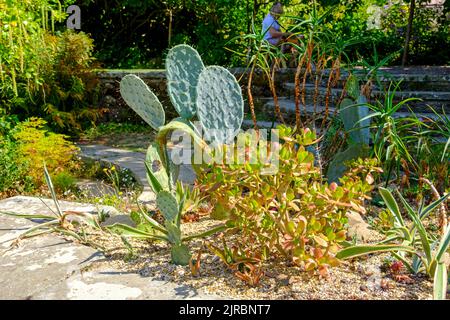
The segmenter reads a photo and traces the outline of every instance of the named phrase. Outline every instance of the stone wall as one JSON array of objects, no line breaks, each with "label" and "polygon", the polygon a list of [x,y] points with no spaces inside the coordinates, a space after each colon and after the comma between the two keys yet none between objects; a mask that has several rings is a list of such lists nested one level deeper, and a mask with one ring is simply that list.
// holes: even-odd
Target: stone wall
[{"label": "stone wall", "polygon": [[[177,116],[168,96],[165,70],[134,70],[101,70],[97,72],[101,85],[102,99],[99,107],[108,108],[109,112],[105,115],[103,121],[142,123],[141,119],[127,106],[120,96],[119,83],[123,76],[132,73],[142,78],[157,95],[165,108],[168,120]],[[381,69],[379,73],[388,75],[380,78],[387,87],[391,81],[397,82],[402,80],[401,88],[404,93],[400,98],[415,97],[424,99],[423,104],[428,104],[436,106],[443,105],[448,111],[450,106],[450,67],[444,66],[440,67],[414,67],[404,68],[394,67]],[[265,104],[271,97],[266,78],[262,70],[256,70],[252,80],[252,92],[257,110]],[[295,69],[281,69],[276,74],[276,86],[279,97],[291,95],[286,89],[286,84],[294,82]],[[229,69],[236,77],[241,85],[245,101],[247,101],[247,90],[248,70],[241,68]],[[341,78],[346,79],[344,71]]]}]

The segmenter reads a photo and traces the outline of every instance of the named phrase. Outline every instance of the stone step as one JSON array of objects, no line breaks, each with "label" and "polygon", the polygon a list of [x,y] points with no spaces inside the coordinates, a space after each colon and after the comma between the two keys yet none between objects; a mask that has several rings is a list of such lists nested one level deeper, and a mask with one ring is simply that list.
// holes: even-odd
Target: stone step
[{"label": "stone step", "polygon": [[[399,91],[394,94],[394,102],[398,102],[410,98],[418,98],[423,101],[412,101],[403,107],[402,106],[402,111],[408,111],[407,105],[413,108],[414,111],[419,112],[429,112],[429,105],[438,110],[444,109],[450,114],[450,92],[424,91]],[[316,92],[315,86],[311,84],[306,84],[305,89],[305,99],[307,104],[313,104],[313,99]],[[286,83],[284,86],[285,92],[282,92],[289,98],[295,99],[295,83]],[[342,96],[343,89],[336,88],[332,88],[330,92],[330,103],[332,104]],[[323,104],[325,103],[325,98],[327,91],[326,87],[319,87],[317,97],[318,103]],[[385,94],[383,91],[377,90],[372,90],[372,97],[383,101]]]},{"label": "stone step", "polygon": [[[285,98],[280,98],[279,103],[280,109],[284,117],[290,120],[295,120],[295,102],[293,99]],[[317,105],[316,108],[310,104],[305,106],[300,104],[300,112],[302,116],[305,116],[305,109],[307,116],[311,116],[316,115],[317,119],[321,119],[325,111],[325,105]],[[273,100],[271,100],[264,105],[262,112],[267,115],[274,116],[275,112],[275,104]],[[420,119],[428,118],[435,119],[439,118],[433,113],[420,112],[415,115]],[[401,112],[403,111],[395,113],[394,118],[404,118],[409,116],[412,114],[409,112]],[[330,116],[334,114],[339,112],[334,106],[330,106],[328,110]]]}]

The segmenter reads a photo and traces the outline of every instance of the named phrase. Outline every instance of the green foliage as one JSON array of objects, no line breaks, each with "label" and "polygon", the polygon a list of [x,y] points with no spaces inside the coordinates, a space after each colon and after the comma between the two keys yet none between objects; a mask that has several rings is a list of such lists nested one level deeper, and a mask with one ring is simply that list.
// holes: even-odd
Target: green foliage
[{"label": "green foliage", "polygon": [[63,171],[64,172],[59,172],[54,178],[54,186],[57,191],[64,193],[75,188],[76,182],[76,181],[75,177],[71,174],[67,172]]},{"label": "green foliage", "polygon": [[40,0],[29,1],[9,1],[0,3],[0,27],[1,31],[0,42],[0,102],[2,109],[8,113],[15,113],[20,114],[22,120],[31,116],[37,116],[47,119],[54,129],[77,134],[83,125],[97,120],[103,110],[95,108],[97,92],[97,81],[95,75],[90,71],[93,66],[93,42],[85,33],[77,33],[67,30],[63,32],[57,31],[56,23],[62,23],[66,15],[61,7],[74,1],[51,2]]},{"label": "green foliage", "polygon": [[25,189],[27,192],[32,187],[30,179],[26,179],[27,168],[25,164],[16,162],[19,157],[16,144],[9,140],[10,139],[5,139],[0,136],[0,192],[3,192],[14,189],[17,190]]},{"label": "green foliage", "polygon": [[[397,194],[406,210],[408,217],[412,220],[412,224],[408,226],[402,217],[399,206],[391,192],[388,189],[380,188],[380,192],[385,202],[388,209],[392,214],[395,219],[394,227],[386,232],[386,239],[379,244],[373,245],[361,245],[344,248],[336,256],[341,259],[346,259],[377,252],[391,252],[395,257],[403,262],[411,272],[416,273],[423,271],[428,274],[430,278],[434,278],[434,299],[445,299],[447,283],[447,267],[444,261],[444,256],[450,245],[450,225],[443,226],[443,234],[441,238],[426,229],[424,222],[429,215],[446,201],[450,194],[443,196],[437,200],[426,206],[422,203],[416,212],[411,206],[397,190]],[[409,260],[408,254],[412,256],[412,261]]]},{"label": "green foliage", "polygon": [[39,186],[43,184],[42,165],[45,161],[49,170],[52,174],[58,172],[70,169],[71,165],[78,150],[72,143],[68,141],[66,136],[48,131],[45,127],[47,121],[37,118],[30,118],[30,119],[17,125],[11,135],[17,146],[17,157],[15,161],[19,166],[26,166],[27,170],[27,175],[31,177],[35,186]]},{"label": "green foliage", "polygon": [[233,241],[242,254],[252,252],[251,258],[262,260],[279,257],[284,257],[309,271],[317,268],[323,270],[338,263],[334,256],[339,248],[339,244],[346,239],[346,213],[349,209],[364,213],[363,201],[370,191],[373,180],[372,173],[378,171],[373,161],[362,161],[352,166],[350,171],[340,180],[341,187],[334,183],[329,185],[323,183],[319,168],[315,167],[313,154],[307,151],[306,147],[317,143],[315,134],[309,130],[305,130],[295,136],[292,129],[281,125],[279,136],[282,143],[279,150],[280,160],[279,171],[273,175],[261,174],[265,164],[261,162],[255,163],[212,165],[201,172],[197,182],[216,210],[225,213],[229,225],[234,227],[228,232],[235,234]]},{"label": "green foliage", "polygon": [[365,97],[359,93],[359,89],[358,80],[352,75],[347,83],[347,87],[351,96],[357,96],[357,104],[349,98],[344,99],[341,103],[339,113],[340,118],[344,125],[345,131],[348,136],[347,142],[348,146],[345,150],[337,153],[333,158],[328,167],[327,176],[329,182],[338,182],[339,179],[348,168],[346,163],[361,157],[363,158],[369,156],[370,126],[369,109],[366,104],[367,102]]}]

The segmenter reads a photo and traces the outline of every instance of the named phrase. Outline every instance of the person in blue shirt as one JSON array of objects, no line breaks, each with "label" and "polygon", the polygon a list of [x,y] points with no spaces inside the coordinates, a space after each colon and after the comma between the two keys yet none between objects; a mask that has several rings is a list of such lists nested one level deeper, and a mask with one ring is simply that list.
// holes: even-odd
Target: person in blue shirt
[{"label": "person in blue shirt", "polygon": [[279,45],[283,38],[287,37],[291,35],[291,33],[287,33],[281,32],[281,27],[278,21],[279,18],[284,12],[282,4],[279,2],[275,2],[271,8],[270,11],[264,19],[262,24],[263,26],[264,39],[273,45]]}]

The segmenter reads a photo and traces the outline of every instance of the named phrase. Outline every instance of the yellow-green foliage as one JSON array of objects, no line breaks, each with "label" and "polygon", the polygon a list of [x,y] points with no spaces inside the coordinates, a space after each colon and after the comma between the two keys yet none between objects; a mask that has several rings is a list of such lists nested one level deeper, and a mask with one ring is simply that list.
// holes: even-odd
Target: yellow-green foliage
[{"label": "yellow-green foliage", "polygon": [[[347,212],[351,210],[364,213],[364,199],[369,199],[368,195],[374,181],[372,174],[381,171],[376,166],[376,161],[360,159],[351,165],[350,170],[340,181],[340,186],[335,183],[329,184],[322,180],[319,168],[315,164],[314,156],[306,147],[316,143],[316,135],[307,129],[300,134],[294,134],[291,128],[279,127],[281,144],[279,171],[273,175],[262,175],[259,165],[213,165],[202,172],[198,179],[198,185],[214,206],[213,215],[227,217],[229,225],[234,226],[229,232],[240,235],[231,237],[233,249],[222,248],[224,252],[217,254],[230,264],[242,260],[242,256],[258,261],[279,257],[284,257],[308,271],[316,269],[323,270],[338,263],[335,254],[346,237]],[[227,257],[226,253],[235,252],[239,253],[237,258]],[[219,252],[218,247],[213,247],[215,254]]]},{"label": "yellow-green foliage", "polygon": [[30,119],[17,125],[13,132],[12,136],[16,141],[18,158],[15,160],[20,164],[26,165],[28,169],[28,176],[32,177],[36,186],[43,185],[43,163],[45,162],[50,174],[61,172],[71,167],[75,155],[78,150],[70,141],[66,140],[67,136],[50,132],[45,129],[46,121],[39,118],[30,118]]}]

